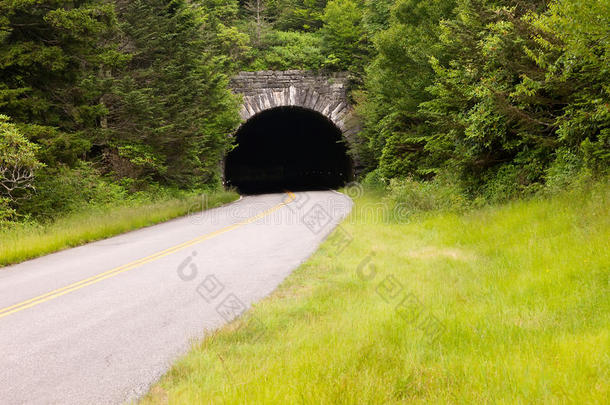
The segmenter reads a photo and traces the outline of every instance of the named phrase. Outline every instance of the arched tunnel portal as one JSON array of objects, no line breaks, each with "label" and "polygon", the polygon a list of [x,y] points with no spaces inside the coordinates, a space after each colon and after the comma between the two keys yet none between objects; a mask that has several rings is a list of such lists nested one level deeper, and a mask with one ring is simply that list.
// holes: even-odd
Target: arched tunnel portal
[{"label": "arched tunnel portal", "polygon": [[342,131],[326,116],[314,110],[296,106],[282,106],[261,111],[247,120],[236,133],[236,148],[229,153],[225,162],[225,179],[226,183],[244,193],[260,193],[287,189],[292,190],[335,188],[342,186],[353,179],[353,166]]}]

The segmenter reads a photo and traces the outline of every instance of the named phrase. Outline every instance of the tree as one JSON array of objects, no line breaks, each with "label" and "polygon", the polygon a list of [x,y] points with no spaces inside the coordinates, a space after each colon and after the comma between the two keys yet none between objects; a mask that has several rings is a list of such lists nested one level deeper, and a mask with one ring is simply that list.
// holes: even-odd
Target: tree
[{"label": "tree", "polygon": [[458,174],[466,190],[474,194],[483,193],[494,199],[520,196],[537,190],[544,179],[545,170],[552,161],[554,151],[561,146],[557,134],[556,120],[569,100],[570,88],[546,81],[547,73],[526,50],[537,48],[535,38],[540,33],[527,17],[545,8],[544,1],[524,3],[516,1],[490,2],[483,0],[461,0],[458,4],[456,18],[442,23],[441,50],[450,57],[444,62],[433,60],[435,83],[428,88],[433,98],[422,104],[422,110],[432,123],[434,145],[446,145],[448,154],[448,162]]},{"label": "tree", "polygon": [[610,87],[607,82],[610,75],[610,3],[602,0],[563,0],[552,2],[546,11],[538,15],[531,15],[530,20],[539,31],[536,40],[538,46],[528,49],[528,53],[546,73],[543,83],[537,83],[538,92],[550,86],[565,88],[569,93],[565,108],[557,118],[557,133],[563,147],[582,156],[591,169],[602,172],[610,170]]},{"label": "tree", "polygon": [[245,8],[248,12],[253,20],[255,41],[254,42],[257,47],[260,47],[262,43],[262,39],[263,35],[266,30],[267,26],[267,19],[265,13],[266,9],[265,0],[248,0],[245,5]]},{"label": "tree", "polygon": [[303,31],[314,32],[320,29],[323,23],[322,18],[323,12],[328,0],[269,0],[268,15],[273,22],[274,28],[279,30],[294,31]]},{"label": "tree", "polygon": [[[419,178],[428,178],[436,173],[446,158],[445,147],[437,144],[431,151],[433,133],[428,123],[428,118],[421,113],[420,104],[432,98],[426,89],[435,82],[435,73],[430,63],[432,56],[444,62],[447,57],[440,45],[440,21],[452,17],[455,2],[443,0],[394,0],[392,6],[386,1],[367,5],[365,20],[368,33],[372,38],[375,56],[366,68],[365,91],[360,96],[360,102],[357,108],[364,121],[365,127],[362,135],[367,139],[369,147],[376,158],[381,175],[386,178],[412,176]],[[389,12],[389,21],[383,21]]]},{"label": "tree", "polygon": [[360,71],[364,65],[364,58],[366,54],[364,30],[362,24],[362,6],[358,0],[330,0],[326,6],[322,18],[324,24],[322,30],[323,44],[323,48],[327,54],[330,62],[340,69],[357,71]]},{"label": "tree", "polygon": [[215,60],[224,63],[224,72],[229,72],[234,70],[242,63],[246,55],[250,50],[248,45],[250,38],[246,33],[242,32],[236,27],[239,10],[239,2],[236,0],[199,0],[195,3],[197,9],[201,16],[201,31],[198,35],[202,36],[203,40],[206,44],[207,52],[214,55]]},{"label": "tree", "polygon": [[222,30],[224,14],[217,14],[220,10],[194,6],[185,0],[136,0],[121,3],[117,9],[125,44],[133,55],[125,70],[113,72],[117,80],[108,99],[108,127],[99,143],[104,146],[104,159],[113,174],[143,180],[153,180],[185,187],[218,185],[220,181],[220,164],[231,142],[230,134],[239,121],[237,101],[228,90],[228,81],[226,59],[219,54],[222,47],[218,33]]},{"label": "tree", "polygon": [[38,146],[30,142],[20,133],[15,125],[9,122],[9,117],[0,114],[0,206],[5,197],[10,202],[14,203],[19,199],[27,196],[27,191],[34,189],[33,182],[36,171],[44,166],[36,159],[36,154],[39,149]]},{"label": "tree", "polygon": [[99,127],[99,123],[105,112],[101,99],[104,84],[100,73],[107,70],[120,59],[111,38],[116,28],[116,20],[112,5],[105,1],[82,1],[27,0],[25,1],[0,1],[0,112],[9,115],[20,125],[28,127],[26,131],[29,138],[44,146],[41,156],[46,163],[61,162],[71,164],[86,155],[92,144],[91,136]]},{"label": "tree", "polygon": [[389,28],[391,19],[391,10],[396,0],[365,0],[364,3],[363,22],[367,36],[373,36],[379,32]]}]

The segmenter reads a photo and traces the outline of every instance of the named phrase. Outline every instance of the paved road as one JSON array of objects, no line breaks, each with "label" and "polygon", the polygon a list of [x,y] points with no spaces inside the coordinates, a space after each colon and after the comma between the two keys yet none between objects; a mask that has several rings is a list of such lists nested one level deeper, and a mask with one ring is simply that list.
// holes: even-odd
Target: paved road
[{"label": "paved road", "polygon": [[38,403],[85,404],[121,403],[138,398],[167,370],[175,359],[188,350],[192,341],[239,315],[254,302],[271,293],[286,276],[313,253],[318,245],[351,209],[351,202],[347,197],[331,191],[248,196],[233,204],[51,255],[0,270],[0,404]]}]

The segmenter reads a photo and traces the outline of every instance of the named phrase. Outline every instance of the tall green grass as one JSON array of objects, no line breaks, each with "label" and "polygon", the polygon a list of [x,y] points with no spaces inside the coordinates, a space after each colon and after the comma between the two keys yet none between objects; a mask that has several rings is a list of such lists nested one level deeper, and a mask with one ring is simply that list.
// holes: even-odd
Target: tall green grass
[{"label": "tall green grass", "polygon": [[[313,257],[290,276],[273,295],[256,305],[248,314],[195,345],[147,395],[142,403],[292,403],[323,404],[448,403],[589,403],[606,404],[610,395],[610,189],[605,185],[584,192],[564,194],[555,198],[524,201],[462,213],[437,213],[402,223],[392,220],[392,215],[371,216],[369,207],[379,207],[380,197],[367,195],[357,200],[354,211],[343,227],[354,239],[344,251],[337,251],[338,233],[330,237]],[[405,296],[409,305],[397,307]]]},{"label": "tall green grass", "polygon": [[200,195],[195,195],[179,197],[166,197],[158,201],[151,202],[131,201],[121,205],[113,204],[109,205],[84,207],[78,211],[45,224],[31,222],[27,223],[16,223],[0,229],[0,266],[17,263],[74,246],[106,238],[129,231],[152,225],[185,215],[193,210],[216,207],[235,200],[239,196],[233,192],[217,192],[206,195],[204,208],[202,202],[204,198]]}]

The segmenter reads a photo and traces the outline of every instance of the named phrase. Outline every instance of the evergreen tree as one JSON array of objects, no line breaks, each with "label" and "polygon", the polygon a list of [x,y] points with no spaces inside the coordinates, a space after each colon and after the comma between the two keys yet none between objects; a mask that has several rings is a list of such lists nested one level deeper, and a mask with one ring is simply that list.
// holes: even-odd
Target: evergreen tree
[{"label": "evergreen tree", "polygon": [[230,144],[230,133],[238,122],[237,101],[228,91],[228,78],[224,71],[223,58],[219,58],[216,52],[218,37],[211,34],[206,28],[218,29],[221,23],[213,20],[217,15],[205,14],[203,9],[180,0],[137,0],[121,3],[117,9],[124,35],[124,46],[132,51],[133,57],[125,71],[120,74],[108,105],[109,111],[106,158],[114,171],[123,176],[161,180],[183,186],[198,186],[206,184],[218,184],[220,163]]},{"label": "evergreen tree", "polygon": [[544,8],[543,1],[525,4],[518,2],[490,2],[483,0],[461,0],[458,5],[456,18],[442,24],[443,30],[441,41],[443,54],[451,56],[447,62],[433,61],[436,82],[429,88],[433,98],[422,106],[433,127],[434,147],[446,149],[449,163],[460,176],[464,186],[471,193],[484,192],[492,198],[519,195],[536,190],[543,177],[553,152],[558,146],[556,130],[556,118],[567,101],[569,89],[550,85],[540,92],[536,85],[544,80],[546,73],[528,54],[524,49],[535,46],[534,37],[537,32],[525,17]]},{"label": "evergreen tree", "polygon": [[380,175],[388,178],[411,176],[429,179],[442,170],[458,175],[464,189],[475,195],[482,193],[493,199],[516,197],[536,191],[546,179],[566,165],[586,165],[595,172],[607,171],[610,157],[608,71],[609,10],[607,2],[599,0],[557,0],[548,6],[545,1],[524,2],[513,0],[458,0],[454,6],[449,1],[396,0],[392,6],[389,24],[385,30],[378,17],[387,9],[381,4],[366,7],[365,26],[373,35],[376,55],[367,68],[366,91],[359,97],[359,110],[365,121],[365,135],[378,163]]},{"label": "evergreen tree", "polygon": [[[365,92],[358,109],[364,119],[365,127],[363,134],[369,141],[369,146],[378,161],[381,175],[388,178],[405,176],[409,175],[424,178],[436,172],[445,157],[443,153],[431,153],[429,143],[432,135],[425,117],[419,112],[419,104],[430,99],[427,88],[434,83],[435,75],[429,60],[433,57],[444,59],[439,44],[439,21],[452,15],[453,2],[444,0],[396,0],[391,8],[388,3],[368,6],[365,21],[377,21],[376,24],[368,24],[372,36],[376,55],[368,66],[365,81]],[[391,9],[391,15],[384,28],[383,19]]]},{"label": "evergreen tree", "polygon": [[270,0],[269,9],[271,18],[274,22],[275,29],[291,31],[293,30],[302,31],[316,31],[320,29],[323,23],[322,18],[324,10],[328,0]]},{"label": "evergreen tree", "polygon": [[570,153],[581,155],[591,170],[607,173],[610,169],[610,17],[610,2],[602,0],[562,0],[551,3],[548,10],[541,14],[531,16],[531,21],[539,31],[535,38],[538,46],[528,49],[529,54],[546,73],[543,81],[528,78],[536,84],[532,91],[542,92],[547,87],[563,88],[568,95],[564,108],[557,118],[557,131],[562,147]]},{"label": "evergreen tree", "polygon": [[362,3],[358,0],[330,0],[327,5],[322,18],[324,25],[321,31],[323,40],[323,49],[326,53],[330,63],[340,70],[349,70],[360,73],[365,63],[364,59],[366,55],[365,37],[362,22]]},{"label": "evergreen tree", "polygon": [[44,146],[41,151],[41,156],[46,163],[54,164],[60,162],[72,164],[79,158],[86,157],[92,143],[92,138],[100,125],[100,121],[106,112],[101,100],[105,84],[101,73],[120,62],[120,56],[111,40],[116,28],[116,20],[112,5],[104,1],[85,1],[27,0],[23,1],[2,1],[0,7],[0,112],[11,116],[29,138]]},{"label": "evergreen tree", "polygon": [[260,47],[262,43],[263,37],[267,30],[268,26],[266,14],[266,2],[263,0],[248,0],[245,5],[246,9],[250,15],[250,24],[253,28],[253,32],[254,42],[255,46]]}]

